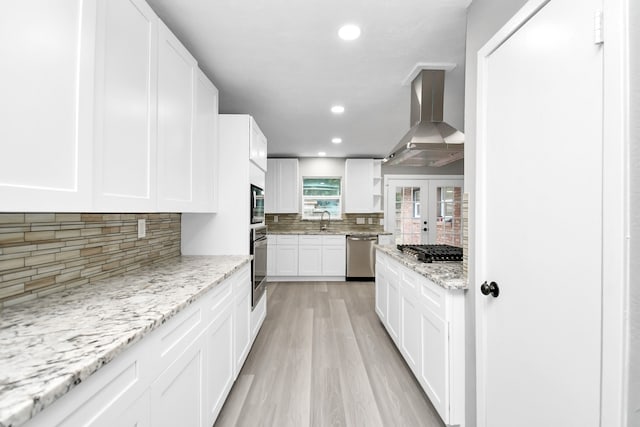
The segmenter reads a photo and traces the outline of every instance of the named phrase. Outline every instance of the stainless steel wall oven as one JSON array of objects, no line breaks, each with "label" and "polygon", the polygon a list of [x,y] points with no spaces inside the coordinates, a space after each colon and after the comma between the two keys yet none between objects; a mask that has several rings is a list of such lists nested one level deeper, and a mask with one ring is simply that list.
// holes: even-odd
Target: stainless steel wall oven
[{"label": "stainless steel wall oven", "polygon": [[261,227],[252,228],[250,234],[250,253],[253,257],[251,264],[252,288],[252,308],[255,307],[264,293],[266,288],[267,264],[267,227],[263,226]]}]

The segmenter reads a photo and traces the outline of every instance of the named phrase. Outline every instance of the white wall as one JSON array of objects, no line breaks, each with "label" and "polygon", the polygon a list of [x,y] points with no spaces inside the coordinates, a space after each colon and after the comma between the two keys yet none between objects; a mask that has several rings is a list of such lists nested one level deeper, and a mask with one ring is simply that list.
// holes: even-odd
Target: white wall
[{"label": "white wall", "polygon": [[[465,159],[468,160],[464,163],[465,191],[469,193],[469,248],[473,248],[475,244],[474,234],[475,226],[474,220],[475,214],[474,194],[475,182],[475,151],[476,129],[477,51],[527,2],[524,0],[474,0],[468,10],[466,50],[465,81]],[[475,312],[474,307],[475,301],[477,280],[474,276],[475,262],[474,252],[470,251],[468,260],[469,288],[467,295],[465,311],[466,321],[466,411],[467,427],[475,427],[476,423],[475,344]]]},{"label": "white wall", "polygon": [[630,42],[629,50],[630,56],[630,138],[631,142],[630,153],[630,250],[629,257],[630,261],[629,300],[630,307],[629,316],[629,352],[628,356],[629,364],[628,403],[628,427],[640,426],[640,282],[640,169],[637,165],[640,165],[640,28],[637,24],[640,20],[640,1],[629,1],[629,7],[630,11],[628,21],[631,33],[629,38]]}]

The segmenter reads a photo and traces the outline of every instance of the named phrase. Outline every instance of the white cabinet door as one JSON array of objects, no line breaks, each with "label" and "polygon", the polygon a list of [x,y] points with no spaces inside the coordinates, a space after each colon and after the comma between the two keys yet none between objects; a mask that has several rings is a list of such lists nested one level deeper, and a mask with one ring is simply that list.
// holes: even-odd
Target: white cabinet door
[{"label": "white cabinet door", "polygon": [[155,427],[202,427],[204,410],[202,379],[204,375],[204,349],[203,340],[199,338],[190,345],[158,378],[150,387],[151,401],[151,424]]},{"label": "white cabinet door", "polygon": [[147,390],[123,412],[106,421],[96,424],[96,427],[111,427],[116,425],[120,427],[150,427],[150,392]]},{"label": "white cabinet door", "polygon": [[193,131],[195,100],[195,79],[196,61],[164,24],[160,23],[158,45],[158,210],[163,211],[189,211],[193,200],[192,181]]},{"label": "white cabinet door", "polygon": [[346,276],[346,250],[344,244],[342,245],[322,245],[322,276]]},{"label": "white cabinet door", "polygon": [[250,160],[254,162],[258,167],[264,171],[268,170],[267,169],[267,142],[266,138],[260,129],[255,122],[255,121],[252,117],[251,122],[250,153]]},{"label": "white cabinet door", "polygon": [[373,159],[346,159],[345,164],[345,213],[362,213],[373,212],[373,188],[374,184],[373,177]]},{"label": "white cabinet door", "polygon": [[138,212],[156,211],[156,183],[157,109],[157,29],[159,20],[149,6],[143,0],[117,0],[98,3],[98,28],[96,38],[96,98],[94,162],[94,208],[98,211]]},{"label": "white cabinet door", "polygon": [[421,352],[420,371],[419,380],[428,396],[445,423],[449,423],[449,364],[448,323],[436,315],[428,308],[423,306],[420,311]]},{"label": "white cabinet door", "polygon": [[419,304],[415,294],[405,290],[403,281],[400,291],[400,349],[412,371],[419,376],[419,368],[421,360],[421,354],[420,317]]},{"label": "white cabinet door", "polygon": [[299,197],[298,193],[299,189],[298,166],[298,159],[279,159],[278,164],[278,184],[276,198],[277,202],[277,213],[299,213]]},{"label": "white cabinet door", "polygon": [[[235,338],[234,345],[234,358],[235,364],[234,379],[238,375],[247,356],[251,346],[250,335],[251,294],[251,285],[250,280],[243,280],[242,285],[243,289],[240,295],[235,296],[234,319],[235,323],[234,328],[234,334]],[[242,274],[240,277],[249,277]]]},{"label": "white cabinet door", "polygon": [[387,316],[387,297],[388,293],[386,280],[386,256],[379,251],[377,251],[376,256],[375,279],[375,310],[382,322],[385,324]]},{"label": "white cabinet door", "polygon": [[388,296],[387,323],[388,330],[393,340],[398,344],[399,340],[400,314],[400,296],[399,292],[400,282],[400,277],[397,265],[390,263],[387,267],[386,271]]},{"label": "white cabinet door", "polygon": [[276,276],[277,253],[275,239],[269,239],[268,235],[267,258],[267,276]]},{"label": "white cabinet door", "polygon": [[266,213],[299,213],[298,159],[268,159],[267,164],[266,178],[265,209]]},{"label": "white cabinet door", "polygon": [[212,426],[233,384],[235,368],[234,364],[233,333],[233,306],[230,299],[225,306],[217,307],[217,316],[208,328],[205,334],[206,355],[205,378],[204,376],[206,421],[208,426]]},{"label": "white cabinet door", "polygon": [[218,90],[202,71],[197,68],[196,89],[196,103],[194,127],[193,162],[193,205],[189,211],[196,212],[213,212],[217,211],[218,190]]},{"label": "white cabinet door", "polygon": [[298,245],[279,245],[276,248],[276,276],[298,276]]},{"label": "white cabinet door", "polygon": [[277,177],[278,173],[277,166],[280,160],[276,159],[267,159],[267,169],[265,179],[266,182],[265,187],[265,213],[277,213],[277,205],[276,196],[278,192],[278,181]]},{"label": "white cabinet door", "polygon": [[94,3],[76,1],[58,2],[36,0],[4,3],[0,21],[3,35],[0,39],[0,55],[2,59],[2,77],[0,81],[0,109],[2,116],[0,133],[0,211],[45,211],[50,212],[87,211],[91,209],[91,165],[93,133],[93,100],[95,7]]},{"label": "white cabinet door", "polygon": [[267,311],[267,292],[265,292],[261,298],[256,306],[251,311],[251,340],[253,343],[266,317]]},{"label": "white cabinet door", "polygon": [[322,259],[323,249],[321,246],[303,245],[298,246],[298,276],[320,276],[322,273],[322,266],[323,264]]}]

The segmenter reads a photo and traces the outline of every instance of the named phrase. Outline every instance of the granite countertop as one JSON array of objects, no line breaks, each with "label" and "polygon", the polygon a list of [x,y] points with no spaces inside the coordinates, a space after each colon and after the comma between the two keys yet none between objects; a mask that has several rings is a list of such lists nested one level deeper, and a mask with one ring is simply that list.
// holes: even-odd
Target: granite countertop
[{"label": "granite countertop", "polygon": [[462,262],[453,262],[455,261],[443,262],[423,263],[403,254],[395,245],[376,245],[377,249],[389,255],[411,269],[427,278],[436,284],[446,289],[455,290],[464,289],[468,288],[467,280],[464,276]]},{"label": "granite countertop", "polygon": [[283,231],[268,231],[267,234],[272,235],[346,235],[390,235],[393,233],[384,231],[360,231],[350,230],[346,231],[330,230],[325,231],[315,230],[287,230]]},{"label": "granite countertop", "polygon": [[15,426],[25,422],[51,404],[126,349],[203,295],[250,261],[250,256],[184,256],[161,262],[127,274],[102,280],[3,309],[0,314],[0,426]]}]

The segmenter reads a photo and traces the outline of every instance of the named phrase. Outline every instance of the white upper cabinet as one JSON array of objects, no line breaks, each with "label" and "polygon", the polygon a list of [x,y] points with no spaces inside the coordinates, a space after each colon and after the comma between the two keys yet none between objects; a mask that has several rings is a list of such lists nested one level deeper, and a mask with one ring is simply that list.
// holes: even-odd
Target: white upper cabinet
[{"label": "white upper cabinet", "polygon": [[345,213],[366,213],[374,211],[374,198],[373,194],[374,186],[374,163],[373,159],[347,159],[345,163],[345,205],[344,209]]},{"label": "white upper cabinet", "polygon": [[299,213],[299,189],[298,166],[298,159],[268,159],[268,166],[266,176],[265,201],[265,213]]},{"label": "white upper cabinet", "polygon": [[[0,15],[0,28],[12,37],[0,38],[0,53],[5,62],[0,79],[0,109],[4,120],[0,130],[0,211],[165,212],[215,212],[217,191],[218,91],[198,69],[196,61],[143,0],[74,1],[54,6],[50,1],[35,0],[28,2],[15,2]],[[258,145],[266,145],[263,135]]]},{"label": "white upper cabinet", "polygon": [[164,24],[160,23],[159,27],[158,50],[158,205],[159,211],[187,211],[192,208],[193,194],[192,158],[193,154],[193,132],[195,101],[195,80],[197,64],[194,58]]},{"label": "white upper cabinet", "polygon": [[99,211],[132,211],[137,212],[154,211],[156,207],[156,167],[157,39],[158,18],[143,0],[111,0],[98,3],[98,27],[96,37],[96,108],[94,162],[94,208]]},{"label": "white upper cabinet", "polygon": [[196,81],[196,101],[193,152],[193,194],[194,204],[190,211],[195,212],[213,212],[217,211],[218,194],[218,91],[202,71],[198,69]]},{"label": "white upper cabinet", "polygon": [[251,122],[252,124],[252,129],[250,143],[250,160],[254,162],[258,167],[264,171],[268,170],[267,169],[267,139],[252,118]]},{"label": "white upper cabinet", "polygon": [[0,19],[0,27],[4,36],[0,38],[0,55],[4,61],[0,73],[0,110],[2,117],[0,128],[0,211],[78,211],[89,210],[91,206],[91,162],[93,114],[93,77],[94,63],[95,5],[91,2],[34,0],[27,2],[16,1],[4,4]]}]

